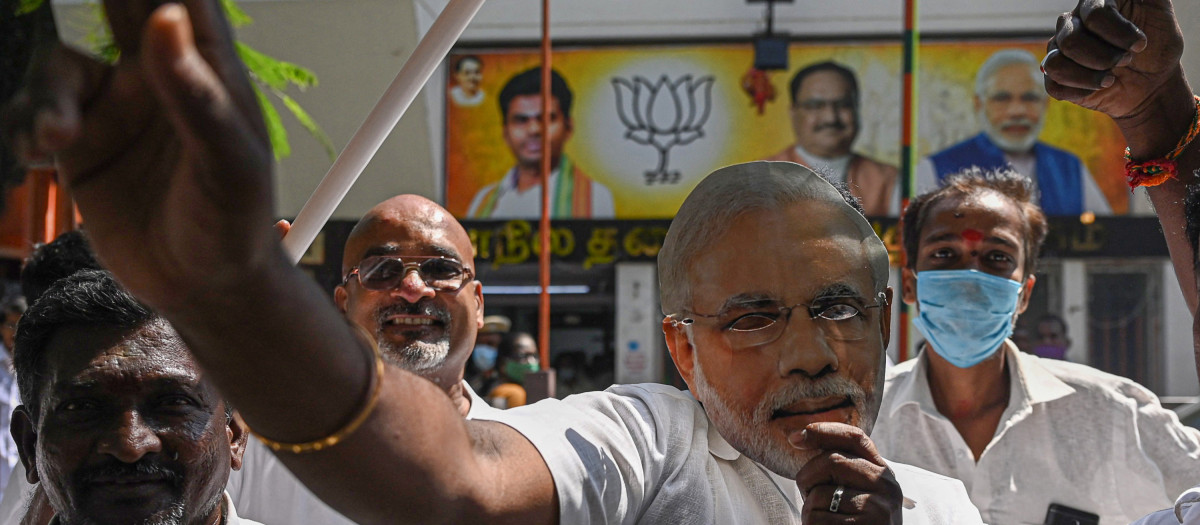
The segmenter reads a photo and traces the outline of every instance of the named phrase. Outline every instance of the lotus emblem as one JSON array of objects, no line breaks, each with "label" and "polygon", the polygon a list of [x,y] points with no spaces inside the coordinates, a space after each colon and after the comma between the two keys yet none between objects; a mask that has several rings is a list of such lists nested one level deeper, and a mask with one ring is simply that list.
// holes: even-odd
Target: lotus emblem
[{"label": "lotus emblem", "polygon": [[689,144],[704,136],[703,127],[709,116],[711,108],[711,90],[715,79],[712,75],[696,78],[686,74],[674,80],[664,74],[654,83],[639,75],[631,79],[613,78],[618,115],[626,129],[625,138],[639,144],[652,146],[659,152],[659,161],[656,169],[645,172],[646,185],[679,183],[681,172],[669,170],[669,152],[672,147]]}]

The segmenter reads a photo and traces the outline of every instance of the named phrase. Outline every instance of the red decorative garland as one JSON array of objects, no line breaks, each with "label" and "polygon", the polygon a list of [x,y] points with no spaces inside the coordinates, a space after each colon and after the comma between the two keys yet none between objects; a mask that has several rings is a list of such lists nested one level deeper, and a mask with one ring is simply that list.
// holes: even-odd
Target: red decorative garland
[{"label": "red decorative garland", "polygon": [[1196,110],[1193,115],[1193,120],[1188,132],[1171,152],[1162,158],[1139,162],[1132,160],[1130,149],[1126,148],[1124,157],[1126,161],[1125,167],[1128,184],[1131,190],[1140,186],[1151,187],[1159,185],[1177,176],[1178,170],[1176,159],[1181,155],[1184,150],[1200,133],[1200,96],[1195,96]]}]

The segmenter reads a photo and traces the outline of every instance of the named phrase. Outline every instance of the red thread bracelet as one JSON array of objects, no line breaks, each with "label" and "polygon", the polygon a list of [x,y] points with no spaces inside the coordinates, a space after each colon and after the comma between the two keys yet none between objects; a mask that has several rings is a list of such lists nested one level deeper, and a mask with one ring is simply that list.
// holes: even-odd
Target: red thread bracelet
[{"label": "red thread bracelet", "polygon": [[1178,170],[1176,159],[1181,155],[1184,150],[1200,133],[1200,96],[1195,96],[1196,108],[1193,115],[1193,120],[1188,132],[1180,141],[1174,149],[1162,158],[1138,162],[1132,159],[1130,149],[1126,148],[1124,157],[1126,161],[1125,171],[1128,183],[1131,190],[1140,186],[1151,187],[1159,185],[1177,176]]}]

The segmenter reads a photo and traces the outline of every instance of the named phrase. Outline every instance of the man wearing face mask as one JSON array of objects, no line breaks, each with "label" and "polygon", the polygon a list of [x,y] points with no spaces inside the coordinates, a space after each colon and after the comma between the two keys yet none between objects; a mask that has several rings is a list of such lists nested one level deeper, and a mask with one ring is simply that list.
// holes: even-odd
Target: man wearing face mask
[{"label": "man wearing face mask", "polygon": [[471,354],[471,358],[467,361],[464,378],[476,392],[482,391],[487,392],[496,381],[496,364],[499,346],[501,341],[511,328],[511,321],[504,315],[490,315],[483,318],[483,326],[477,333],[474,347]]},{"label": "man wearing face mask", "polygon": [[887,375],[884,398],[872,438],[885,456],[962,480],[987,524],[1042,523],[1049,511],[1070,512],[1065,507],[1101,516],[1099,524],[1125,524],[1152,510],[1169,506],[1175,495],[1195,482],[1195,472],[1200,471],[1200,431],[1182,425],[1173,412],[1162,408],[1154,394],[1134,382],[1078,364],[1044,359],[1019,351],[1009,339],[1017,316],[1026,308],[1035,280],[1036,258],[1047,231],[1046,217],[1034,202],[1032,183],[1018,173],[973,171],[950,178],[944,187],[917,197],[904,212],[903,222],[907,267],[903,269],[903,298],[917,307],[916,327],[926,340],[917,358],[893,367]]},{"label": "man wearing face mask", "polygon": [[488,392],[487,397],[493,406],[500,408],[509,408],[526,405],[527,393],[523,386],[525,375],[540,370],[536,342],[531,334],[522,331],[504,335],[498,347],[498,357],[496,362],[497,382]]},{"label": "man wearing face mask", "polygon": [[1071,346],[1071,340],[1068,334],[1068,328],[1064,319],[1054,314],[1046,314],[1039,319],[1035,326],[1033,353],[1039,357],[1064,360]]}]

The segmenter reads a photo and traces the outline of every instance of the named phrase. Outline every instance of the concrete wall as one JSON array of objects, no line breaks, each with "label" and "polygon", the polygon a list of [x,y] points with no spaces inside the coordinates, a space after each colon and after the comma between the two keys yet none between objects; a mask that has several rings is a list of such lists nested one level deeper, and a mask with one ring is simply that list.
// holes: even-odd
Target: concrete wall
[{"label": "concrete wall", "polygon": [[1183,59],[1184,69],[1193,86],[1193,90],[1200,91],[1200,3],[1193,1],[1175,1],[1176,13],[1186,39],[1191,46],[1190,50],[1186,48]]},{"label": "concrete wall", "polygon": [[[255,23],[237,31],[241,41],[269,55],[308,67],[319,76],[320,85],[303,93],[293,93],[294,98],[320,123],[340,152],[410,54],[417,41],[413,3],[390,0],[341,0],[333,1],[245,1],[239,2]],[[357,219],[364,211],[385,198],[405,191],[434,197],[434,174],[428,153],[430,144],[425,105],[418,102],[410,109],[336,212],[334,218]],[[277,214],[291,218],[298,212],[332,163],[321,146],[278,105],[291,139],[292,155],[279,163]],[[94,6],[71,4],[56,6],[59,27],[66,38],[78,40],[95,21]]]}]

